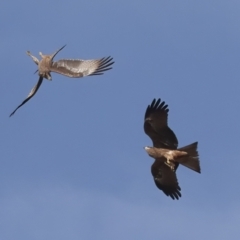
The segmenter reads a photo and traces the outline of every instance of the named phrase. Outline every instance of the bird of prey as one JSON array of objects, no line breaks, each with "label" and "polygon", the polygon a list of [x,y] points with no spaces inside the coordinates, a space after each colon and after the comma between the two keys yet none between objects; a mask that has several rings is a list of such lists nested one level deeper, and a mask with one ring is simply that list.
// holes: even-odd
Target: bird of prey
[{"label": "bird of prey", "polygon": [[66,45],[64,46],[51,55],[43,55],[40,51],[39,54],[43,59],[39,60],[28,51],[27,50],[27,55],[31,57],[34,62],[38,65],[38,71],[39,79],[36,85],[32,89],[27,97],[10,115],[10,117],[22,106],[34,96],[38,90],[42,83],[44,78],[48,80],[52,80],[51,72],[55,72],[71,78],[79,78],[87,76],[98,75],[102,75],[104,71],[112,69],[111,65],[114,63],[112,57],[106,57],[99,59],[88,60],[72,59],[62,59],[55,62],[53,60],[57,53],[63,49]]},{"label": "bird of prey", "polygon": [[[168,105],[163,101],[154,99],[151,104],[147,108],[145,113],[144,126],[144,130],[146,134],[150,137],[153,143],[153,148],[147,147],[145,149],[155,160],[151,167],[151,172],[153,176],[154,181],[157,187],[173,199],[179,199],[181,196],[181,189],[178,183],[176,175],[176,171],[180,163],[185,166],[189,167],[194,170],[200,172],[200,166],[198,169],[199,163],[197,149],[197,143],[195,143],[177,150],[178,145],[178,141],[176,136],[174,132],[169,128],[168,123],[168,111],[169,113]],[[194,162],[193,166],[188,164],[194,158]]]},{"label": "bird of prey", "polygon": [[153,158],[158,159],[160,160],[158,161],[162,161],[174,171],[176,162],[177,163],[179,163],[199,173],[200,173],[200,167],[197,148],[197,142],[191,144],[176,150],[171,150],[162,148],[150,147],[145,147],[146,152]]}]

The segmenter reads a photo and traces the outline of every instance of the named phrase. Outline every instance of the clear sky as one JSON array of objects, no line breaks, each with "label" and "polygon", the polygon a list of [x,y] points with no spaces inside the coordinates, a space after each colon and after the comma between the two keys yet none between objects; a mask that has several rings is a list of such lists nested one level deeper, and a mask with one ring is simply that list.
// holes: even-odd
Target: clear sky
[{"label": "clear sky", "polygon": [[[0,102],[1,130],[0,143],[1,149],[0,172],[0,240],[77,240],[81,239],[126,240],[130,239],[153,240],[165,240],[240,239],[240,197],[239,182],[240,156],[239,152],[240,134],[239,124],[240,120],[239,106],[240,98],[240,1],[234,0],[176,0],[164,1],[142,0],[125,1],[103,0],[37,1],[27,0],[2,1],[0,9],[1,48],[0,53],[1,75]],[[202,173],[198,174],[182,166],[178,168],[177,175],[182,191],[182,199],[173,201],[156,188],[150,170],[153,161],[142,148],[153,143],[143,130],[143,121],[146,108],[154,98],[162,98],[169,106],[169,125],[177,135],[180,147],[198,141]],[[52,73],[53,81],[45,80],[36,95],[9,119],[9,114],[23,101],[37,81],[39,76],[33,74],[37,67],[26,54],[27,49],[36,57],[40,51],[49,55],[64,45],[68,45],[57,55],[55,59],[68,58],[92,59],[111,55],[115,61],[113,69],[100,76],[73,79]]]}]

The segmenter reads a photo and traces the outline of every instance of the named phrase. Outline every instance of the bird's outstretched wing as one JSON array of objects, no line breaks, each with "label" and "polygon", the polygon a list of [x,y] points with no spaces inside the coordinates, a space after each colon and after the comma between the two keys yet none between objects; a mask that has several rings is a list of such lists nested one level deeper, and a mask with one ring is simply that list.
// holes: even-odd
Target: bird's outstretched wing
[{"label": "bird's outstretched wing", "polygon": [[145,113],[144,126],[144,130],[147,135],[152,139],[154,147],[172,149],[177,149],[178,143],[176,136],[172,130],[168,127],[168,105],[166,105],[164,101],[162,103],[160,98],[159,100],[154,99],[151,104],[147,108]]},{"label": "bird's outstretched wing", "polygon": [[179,199],[181,196],[181,189],[178,183],[178,182],[175,171],[172,171],[164,162],[158,161],[156,160],[153,164],[151,168],[151,170],[156,186],[161,190],[168,196],[170,196],[173,200],[175,199]]},{"label": "bird's outstretched wing", "polygon": [[76,60],[64,59],[54,62],[53,63],[51,68],[50,71],[58,73],[69,77],[78,78],[86,76],[95,75],[101,75],[105,71],[112,69],[112,67],[109,67],[115,62],[111,61],[114,59],[110,57],[110,56],[105,58],[92,60]]},{"label": "bird's outstretched wing", "polygon": [[36,85],[34,86],[25,100],[12,112],[9,117],[10,117],[22,106],[34,96],[38,90],[42,83],[43,79],[42,77],[39,77],[39,79]]}]

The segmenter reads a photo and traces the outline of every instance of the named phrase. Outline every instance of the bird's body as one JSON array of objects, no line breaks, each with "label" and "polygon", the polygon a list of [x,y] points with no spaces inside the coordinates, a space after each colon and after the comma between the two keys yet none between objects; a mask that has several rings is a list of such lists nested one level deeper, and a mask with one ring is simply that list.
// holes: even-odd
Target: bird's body
[{"label": "bird's body", "polygon": [[52,78],[50,74],[51,70],[52,62],[53,64],[52,57],[47,55],[46,56],[41,54],[40,54],[42,58],[39,62],[38,67],[38,72],[39,76],[40,76],[49,80],[52,80]]},{"label": "bird's body", "polygon": [[146,152],[153,158],[159,161],[163,162],[168,166],[174,171],[175,171],[175,165],[180,163],[181,164],[195,171],[200,173],[200,167],[197,148],[197,142],[194,143],[184,147],[177,150],[172,150],[160,148],[152,147],[145,147]]},{"label": "bird's body", "polygon": [[176,175],[176,171],[180,163],[185,166],[190,168],[200,173],[200,169],[197,150],[197,143],[194,143],[185,147],[178,149],[178,142],[177,138],[175,134],[168,125],[168,114],[169,110],[167,105],[159,99],[157,101],[154,99],[151,104],[147,107],[144,120],[144,130],[146,134],[150,137],[153,143],[153,147],[146,147],[145,149],[151,157],[153,157],[155,160],[151,167],[151,172],[153,176],[154,181],[157,187],[173,199],[179,199],[181,196],[181,189],[178,183]]},{"label": "bird's body", "polygon": [[177,160],[182,157],[185,156],[187,156],[187,152],[175,150],[171,150],[162,148],[149,147],[145,147],[145,149],[149,155],[150,156],[154,158],[158,161],[160,161],[164,163],[168,166],[174,171],[175,167],[175,163],[179,162]]},{"label": "bird's body", "polygon": [[51,72],[55,72],[68,77],[77,78],[94,75],[102,75],[104,71],[110,70],[113,63],[113,58],[109,57],[99,59],[87,60],[79,60],[81,59],[74,60],[64,59],[54,62],[53,60],[57,53],[63,49],[66,45],[61,48],[51,55],[43,55],[40,51],[39,55],[43,58],[40,61],[27,50],[27,55],[31,57],[34,62],[38,65],[38,70],[39,79],[37,83],[31,91],[25,100],[10,114],[10,117],[23,105],[28,101],[35,95],[42,83],[44,78],[48,80],[52,80]]}]

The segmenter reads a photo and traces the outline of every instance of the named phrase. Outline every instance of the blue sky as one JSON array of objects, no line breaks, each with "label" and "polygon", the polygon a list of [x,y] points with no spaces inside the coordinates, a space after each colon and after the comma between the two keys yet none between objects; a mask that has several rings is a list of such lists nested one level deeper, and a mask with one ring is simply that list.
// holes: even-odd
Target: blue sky
[{"label": "blue sky", "polygon": [[[240,157],[238,152],[240,139],[239,121],[240,81],[239,57],[240,53],[240,2],[231,0],[171,1],[136,0],[130,1],[99,0],[87,1],[49,1],[11,0],[0,4],[1,49],[0,60],[1,65],[0,112],[1,116],[0,213],[0,240],[37,240],[120,239],[163,239],[167,240],[184,239],[239,239],[240,234],[239,179]],[[202,173],[198,174],[183,167],[179,167],[177,174],[182,191],[182,198],[175,202],[155,187],[150,171],[153,160],[145,152],[143,147],[151,144],[151,140],[143,132],[143,121],[145,110],[154,98],[162,98],[169,106],[169,124],[178,137],[180,147],[198,141]],[[37,67],[25,53],[28,49],[36,57],[41,50],[44,54],[52,53],[64,45],[68,45],[57,55],[55,59],[68,58],[93,59],[111,55],[115,61],[113,69],[101,76],[78,79],[71,79],[52,73],[53,81],[44,81],[36,95],[10,118],[9,114],[21,103],[38,80],[38,76],[33,74]]]}]

